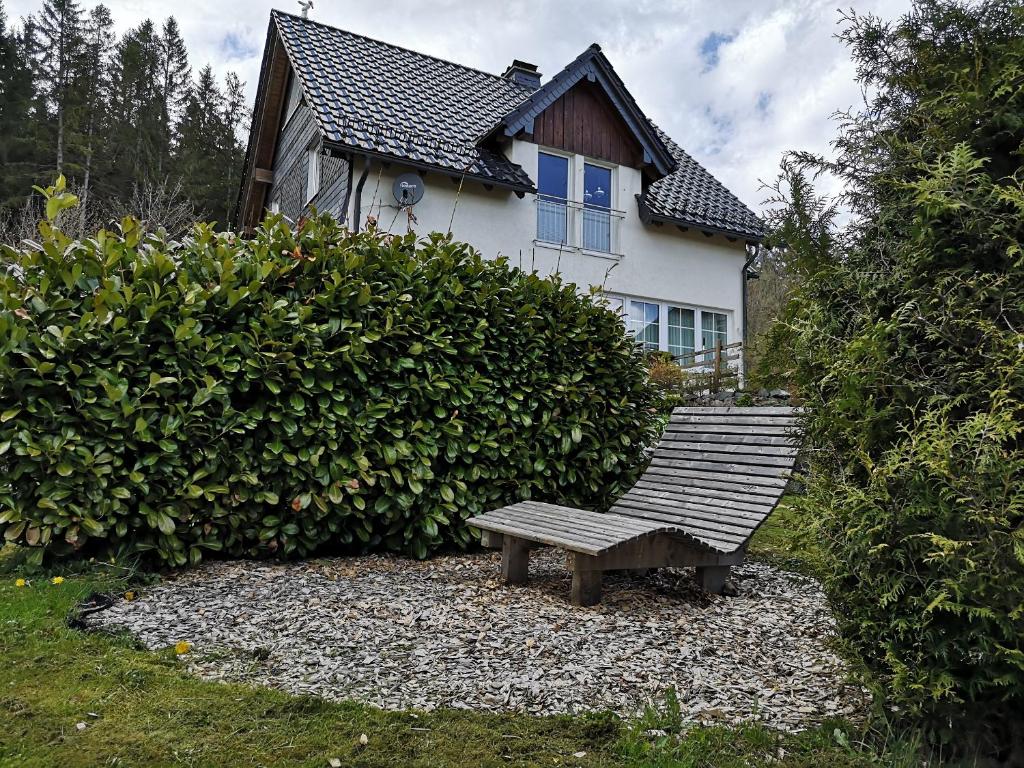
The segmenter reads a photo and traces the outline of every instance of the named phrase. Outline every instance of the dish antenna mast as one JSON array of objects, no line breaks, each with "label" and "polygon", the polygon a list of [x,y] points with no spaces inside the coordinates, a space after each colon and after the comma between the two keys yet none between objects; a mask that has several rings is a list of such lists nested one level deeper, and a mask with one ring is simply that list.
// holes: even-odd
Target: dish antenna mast
[{"label": "dish antenna mast", "polygon": [[313,0],[298,0],[298,4],[299,4],[302,10],[302,18],[308,18],[309,9],[313,8],[314,4]]}]

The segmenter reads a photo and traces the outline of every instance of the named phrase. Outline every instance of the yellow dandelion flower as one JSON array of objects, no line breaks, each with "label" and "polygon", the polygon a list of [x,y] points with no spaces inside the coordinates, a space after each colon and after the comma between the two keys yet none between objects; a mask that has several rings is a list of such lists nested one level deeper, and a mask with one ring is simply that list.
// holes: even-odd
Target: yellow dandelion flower
[{"label": "yellow dandelion flower", "polygon": [[15,586],[19,588],[26,587],[27,583],[25,579],[23,578],[18,578],[15,582]]},{"label": "yellow dandelion flower", "polygon": [[134,591],[128,591],[124,593],[124,599],[127,601],[133,601],[136,596]]},{"label": "yellow dandelion flower", "polygon": [[186,641],[180,641],[175,644],[174,648],[177,655],[182,655],[188,653],[192,648],[192,644]]},{"label": "yellow dandelion flower", "polygon": [[58,585],[63,583],[65,579],[61,576],[56,576],[51,579],[52,584]]}]

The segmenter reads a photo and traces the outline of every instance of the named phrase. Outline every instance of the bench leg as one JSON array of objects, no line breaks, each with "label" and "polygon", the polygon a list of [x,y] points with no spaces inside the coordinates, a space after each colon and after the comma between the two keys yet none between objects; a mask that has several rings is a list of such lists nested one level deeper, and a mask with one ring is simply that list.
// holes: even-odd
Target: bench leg
[{"label": "bench leg", "polygon": [[730,574],[730,566],[705,566],[696,568],[696,575],[698,583],[703,590],[715,594],[721,594]]},{"label": "bench leg", "polygon": [[591,558],[585,555],[575,554],[573,558],[571,596],[571,601],[574,605],[583,606],[588,606],[598,604],[601,599],[602,571],[595,568]]},{"label": "bench leg", "polygon": [[502,542],[502,552],[501,575],[504,582],[510,584],[521,584],[526,582],[528,577],[529,548],[528,542],[520,538],[504,535]]},{"label": "bench leg", "polygon": [[481,533],[481,545],[486,548],[501,549],[503,545],[503,538],[502,534],[491,531],[483,530]]}]

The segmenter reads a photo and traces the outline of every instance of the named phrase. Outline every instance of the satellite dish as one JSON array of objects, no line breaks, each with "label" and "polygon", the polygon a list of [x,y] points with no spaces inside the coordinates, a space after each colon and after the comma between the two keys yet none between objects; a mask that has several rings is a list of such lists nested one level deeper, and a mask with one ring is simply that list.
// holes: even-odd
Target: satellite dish
[{"label": "satellite dish", "polygon": [[419,202],[424,195],[425,187],[423,180],[417,173],[403,173],[394,180],[392,190],[395,198],[399,205],[404,207],[413,205]]}]

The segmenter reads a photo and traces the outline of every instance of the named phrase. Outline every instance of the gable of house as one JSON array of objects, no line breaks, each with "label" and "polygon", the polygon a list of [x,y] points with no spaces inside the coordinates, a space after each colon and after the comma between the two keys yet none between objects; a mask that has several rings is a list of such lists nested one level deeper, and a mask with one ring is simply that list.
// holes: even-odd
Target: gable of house
[{"label": "gable of house", "polygon": [[560,96],[533,119],[532,133],[524,133],[523,138],[540,145],[569,153],[583,155],[610,163],[639,169],[643,167],[643,149],[622,119],[616,112],[599,86],[583,80]]}]

